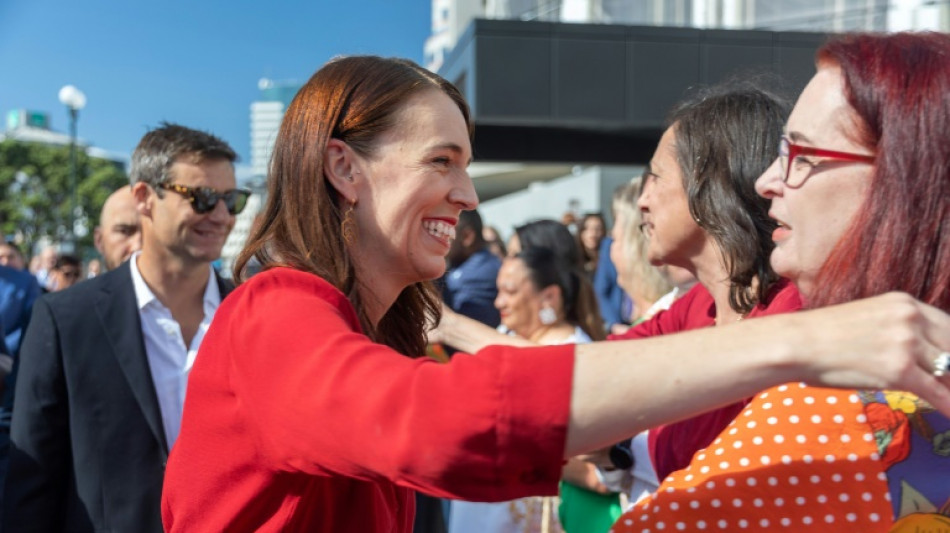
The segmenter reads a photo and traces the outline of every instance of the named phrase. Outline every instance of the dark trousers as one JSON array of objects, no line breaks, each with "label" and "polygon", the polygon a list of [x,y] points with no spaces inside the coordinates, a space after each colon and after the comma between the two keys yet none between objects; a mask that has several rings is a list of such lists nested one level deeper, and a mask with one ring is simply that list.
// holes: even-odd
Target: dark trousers
[{"label": "dark trousers", "polygon": [[442,500],[437,498],[416,492],[416,509],[413,533],[447,533],[447,521],[442,508]]}]

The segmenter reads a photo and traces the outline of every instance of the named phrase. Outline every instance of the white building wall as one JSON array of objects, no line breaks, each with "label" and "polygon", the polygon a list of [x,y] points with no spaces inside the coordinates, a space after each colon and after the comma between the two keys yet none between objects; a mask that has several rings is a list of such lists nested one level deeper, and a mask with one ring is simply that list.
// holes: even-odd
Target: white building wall
[{"label": "white building wall", "polygon": [[560,8],[560,20],[563,22],[588,23],[601,19],[602,13],[597,12],[601,2],[597,0],[562,0]]},{"label": "white building wall", "polygon": [[[882,31],[925,30],[950,31],[950,3],[941,0],[790,0],[779,2],[772,0],[484,0],[484,8],[472,9],[472,15],[498,19],[557,20],[563,22],[677,26],[704,28],[796,30],[801,31],[850,31],[865,30]],[[469,0],[433,0],[433,5],[446,3],[459,4]],[[451,49],[455,41],[446,38],[447,49]],[[454,36],[456,40],[463,30],[459,29]]]},{"label": "white building wall", "polygon": [[223,247],[221,257],[221,268],[220,272],[223,277],[232,278],[232,271],[235,260],[247,241],[255,218],[262,209],[264,197],[262,193],[256,191],[248,198],[248,203],[243,212],[236,217],[235,224],[230,234]]},{"label": "white building wall", "polygon": [[255,175],[266,176],[269,163],[273,148],[284,112],[284,103],[274,101],[265,101],[263,102],[253,102],[250,107],[250,147],[251,151],[250,164]]},{"label": "white building wall", "polygon": [[436,73],[444,62],[446,54],[452,50],[472,19],[485,16],[481,0],[432,0],[432,32],[424,45],[424,67]]},{"label": "white building wall", "polygon": [[892,31],[919,30],[945,31],[948,29],[941,11],[947,7],[941,3],[930,0],[892,0],[891,7],[888,11],[887,21],[888,29]]},{"label": "white building wall", "polygon": [[537,219],[549,219],[560,220],[566,212],[571,211],[578,218],[589,212],[602,212],[610,223],[612,217],[610,210],[611,197],[615,188],[626,183],[634,177],[642,175],[644,166],[594,166],[584,168],[578,167],[574,174],[546,182],[534,182],[527,189],[481,203],[478,208],[485,224],[496,227],[505,240],[512,234],[513,228]]}]

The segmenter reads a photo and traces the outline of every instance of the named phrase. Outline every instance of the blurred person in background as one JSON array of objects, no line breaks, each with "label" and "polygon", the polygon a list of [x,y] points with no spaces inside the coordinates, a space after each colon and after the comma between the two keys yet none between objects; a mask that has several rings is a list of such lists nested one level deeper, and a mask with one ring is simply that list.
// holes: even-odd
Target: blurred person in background
[{"label": "blurred person in background", "polygon": [[557,256],[578,269],[583,269],[580,251],[575,238],[570,232],[568,227],[557,221],[549,219],[538,219],[516,227],[507,244],[507,257],[513,257],[524,249],[535,247],[545,247],[554,251]]},{"label": "blurred person in background", "polygon": [[[581,270],[580,251],[577,240],[561,222],[541,219],[516,227],[509,244],[509,257],[498,280],[499,298],[496,302],[504,315],[505,307],[515,307],[498,330],[515,334],[513,338],[526,339],[538,344],[555,344],[557,340],[565,338],[569,324],[579,325],[588,337],[584,342],[603,339],[605,335],[592,285]],[[560,500],[532,498],[502,505],[480,504],[464,505],[462,514],[451,521],[455,531],[548,531],[558,526],[557,516],[566,532],[606,530],[621,510],[618,497],[599,480],[595,467],[579,459],[570,459],[563,470],[560,488]],[[503,289],[505,282],[511,285],[510,275],[503,280],[503,274],[509,274],[519,263],[508,263],[513,259],[522,258],[532,250],[530,265],[538,262],[537,256],[551,257],[552,265],[542,269],[549,273],[542,279],[552,280],[552,272],[560,272],[562,276],[570,276],[570,288],[561,292],[569,297],[566,303],[574,316],[551,337],[545,326],[539,323],[541,315],[551,318],[551,309],[542,309],[543,302],[537,301],[536,309],[516,309],[534,300],[523,298],[515,299],[516,305],[507,305],[511,300],[504,298]],[[533,520],[514,520],[524,512]],[[527,278],[520,278],[517,287],[527,286]],[[445,315],[458,316],[450,310],[443,310]],[[541,272],[541,267],[533,267],[532,272]],[[511,329],[516,323],[517,331]]]},{"label": "blurred person in background", "polygon": [[444,279],[443,300],[450,309],[492,327],[498,326],[500,319],[498,311],[494,303],[497,295],[496,280],[502,261],[488,250],[488,246],[484,239],[482,220],[477,210],[461,211],[455,230],[455,235],[446,258],[447,262],[447,271]]},{"label": "blurred person in background", "polygon": [[591,295],[580,292],[582,286],[578,276],[579,272],[551,249],[543,247],[528,247],[504,261],[497,280],[498,294],[495,305],[507,330],[513,334],[540,344],[550,345],[555,344],[585,343],[604,338],[594,300]]},{"label": "blurred person in background", "polygon": [[28,326],[34,302],[41,295],[41,290],[34,276],[24,270],[0,264],[0,504],[3,500],[3,484],[6,474],[8,462],[13,383],[18,365],[18,355],[22,337]]},{"label": "blurred person in background", "polygon": [[78,257],[70,254],[63,254],[57,258],[49,277],[49,282],[50,292],[62,291],[71,287],[80,281],[82,277],[82,262]]},{"label": "blurred person in background", "polygon": [[[581,460],[570,459],[564,469],[559,499],[535,497],[501,504],[452,504],[453,509],[461,507],[461,513],[450,520],[450,531],[555,531],[561,528],[560,522],[571,531],[584,531],[593,524],[595,530],[606,529],[620,513],[619,499],[600,482],[594,467]],[[559,331],[554,334],[555,340],[562,339],[560,343],[581,341],[566,340],[567,324],[575,324],[586,337],[578,337],[585,342],[604,339],[603,324],[598,311],[591,303],[597,301],[591,284],[581,269],[581,255],[578,241],[562,223],[542,218],[516,227],[509,242],[507,261],[521,258],[520,262],[510,263],[507,271],[498,275],[498,291],[502,290],[503,284],[511,285],[512,269],[523,262],[523,256],[527,251],[540,250],[530,256],[533,265],[540,257],[549,257],[553,264],[544,269],[547,273],[543,279],[553,279],[551,273],[558,271],[572,280],[569,302],[573,317],[570,322],[563,322]],[[530,310],[521,309],[511,313],[512,317],[503,321],[498,329],[517,338],[529,339],[538,344],[559,344],[538,340],[534,337],[547,337],[547,326],[523,323],[533,315]],[[541,312],[539,300],[537,315],[551,316],[551,308]],[[520,277],[517,287],[527,286],[528,277]],[[500,295],[495,302],[496,306],[509,302]],[[522,298],[516,304],[524,304],[533,300]],[[456,315],[452,309],[444,309],[442,313]],[[517,332],[511,330],[512,324],[519,324]],[[517,517],[526,512],[522,520]]]},{"label": "blurred person in background", "polygon": [[575,235],[577,230],[577,216],[574,210],[565,211],[561,218],[560,223],[566,227],[572,235]]},{"label": "blurred person in background", "polygon": [[[502,323],[510,334],[544,345],[586,343],[604,336],[601,324],[591,316],[597,316],[596,304],[590,293],[580,293],[582,273],[547,247],[527,247],[504,261],[497,280],[498,294],[495,304],[501,314]],[[501,532],[522,533],[552,533],[562,530],[558,515],[559,504],[556,498],[535,496],[497,503],[453,502],[449,533]],[[606,507],[610,512],[601,512],[599,518],[592,514],[604,510],[586,507],[584,519],[588,522],[598,519],[604,530],[619,516],[619,505],[614,497],[615,508]],[[587,525],[574,522],[572,529],[565,523],[563,531],[588,531]]]},{"label": "blurred person in background", "polygon": [[[642,188],[642,179],[638,177],[618,189],[618,194],[613,206],[616,214],[609,253],[611,263],[617,265],[617,284],[633,302],[633,311],[630,318],[634,325],[652,318],[658,311],[668,309],[672,302],[687,292],[696,282],[695,276],[685,268],[667,265],[652,265],[647,256],[648,239],[641,229],[642,223],[642,215],[637,204]],[[625,328],[620,334],[630,328]]]},{"label": "blurred person in background", "polygon": [[26,266],[24,255],[16,245],[10,242],[0,241],[0,266],[3,266],[17,270],[24,270]]},{"label": "blurred person in background", "polygon": [[[805,87],[787,121],[776,158],[756,182],[756,189],[771,205],[769,213],[776,225],[771,266],[796,284],[810,309],[898,290],[888,298],[906,300],[908,294],[947,311],[950,304],[950,146],[935,132],[950,129],[950,35],[938,33],[849,34],[833,38],[817,51],[817,73]],[[762,391],[708,447],[695,455],[687,467],[666,477],[658,491],[624,516],[613,528],[617,533],[696,529],[890,532],[947,531],[950,526],[950,419],[915,394],[897,390],[835,390],[790,383]],[[950,371],[950,352],[928,353],[931,382],[947,381]],[[898,305],[891,314],[896,321],[902,312]]]},{"label": "blurred person in background", "polygon": [[606,224],[603,215],[599,213],[590,213],[585,214],[578,226],[577,239],[581,255],[583,266],[583,270],[592,281],[597,268],[601,243],[606,235]]},{"label": "blurred person in background", "polygon": [[2,330],[8,355],[14,356],[18,353],[22,338],[31,315],[33,303],[41,293],[41,289],[33,276],[24,270],[0,264],[0,278],[2,278],[2,288],[0,288],[0,321],[4,325]]},{"label": "blurred person in background", "polygon": [[99,222],[94,231],[94,244],[104,261],[106,270],[113,270],[128,259],[133,253],[141,248],[142,242],[140,215],[137,208],[136,200],[130,186],[123,186],[112,193],[102,207]]},{"label": "blurred person in background", "polygon": [[33,273],[41,287],[46,290],[52,290],[52,285],[51,274],[59,254],[58,246],[53,245],[47,245],[30,262],[30,271]]},{"label": "blurred person in background", "polygon": [[93,278],[102,273],[102,263],[98,258],[93,258],[87,262],[86,267],[86,278],[89,279]]},{"label": "blurred person in background", "polygon": [[[577,271],[582,272],[581,254],[576,239],[564,225],[554,220],[546,219],[540,219],[516,227],[508,243],[508,258],[514,257],[525,250],[533,248],[544,248],[552,251],[557,260]],[[579,320],[585,321],[584,330],[603,329],[603,322],[598,309],[596,313],[586,312],[578,315]],[[585,276],[579,280],[577,297],[585,302],[589,300],[596,302],[596,296],[589,280]],[[604,335],[598,334],[592,337],[593,340],[602,340]],[[508,332],[503,323],[498,331]]]},{"label": "blurred person in background", "polygon": [[500,234],[496,228],[492,226],[483,226],[483,237],[487,245],[490,252],[500,258],[506,257],[507,253],[504,241],[502,239]]},{"label": "blurred person in background", "polygon": [[615,187],[611,202],[611,210],[613,225],[610,232],[602,239],[598,254],[599,258],[592,282],[597,297],[601,315],[604,320],[607,333],[620,334],[629,328],[631,317],[636,311],[634,303],[618,282],[618,271],[611,251],[616,235],[622,234],[618,214],[618,203],[621,195],[626,188],[626,184]]}]

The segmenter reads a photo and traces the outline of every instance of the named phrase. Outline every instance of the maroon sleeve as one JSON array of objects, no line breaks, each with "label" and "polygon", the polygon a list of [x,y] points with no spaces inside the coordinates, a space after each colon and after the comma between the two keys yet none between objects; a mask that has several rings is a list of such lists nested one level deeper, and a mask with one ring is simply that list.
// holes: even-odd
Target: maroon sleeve
[{"label": "maroon sleeve", "polygon": [[[673,302],[669,309],[658,312],[651,318],[631,328],[622,334],[608,336],[608,340],[628,340],[652,337],[652,336],[668,334],[711,325],[714,318],[714,305],[711,296],[703,286],[697,283],[685,294]],[[709,315],[712,308],[713,314]]]},{"label": "maroon sleeve", "polygon": [[655,470],[660,481],[673,472],[688,466],[695,452],[708,446],[731,421],[740,414],[749,401],[747,399],[677,423],[665,425],[650,430],[648,434],[648,445]]},{"label": "maroon sleeve", "polygon": [[797,311],[801,309],[803,305],[800,294],[796,287],[788,280],[783,278],[774,285],[770,291],[769,297],[767,301],[758,305],[749,313],[748,318],[758,317]]},{"label": "maroon sleeve", "polygon": [[[656,473],[661,481],[672,472],[682,469],[689,465],[695,452],[708,446],[731,421],[740,413],[750,399],[746,399],[741,401],[677,423],[665,425],[650,430],[648,437],[648,445]],[[798,290],[787,280],[782,279],[771,290],[767,301],[756,306],[747,316],[751,318],[799,310],[802,304]]]},{"label": "maroon sleeve", "polygon": [[438,496],[480,500],[506,500],[530,494],[555,494],[564,453],[574,359],[572,345],[535,348],[490,347],[473,356],[459,354],[447,365],[424,359],[410,359],[360,334],[352,308],[338,291],[314,275],[293,272],[260,280],[253,292],[229,309],[231,320],[227,340],[232,348],[230,383],[255,434],[263,461],[278,469],[372,480],[381,478]]}]

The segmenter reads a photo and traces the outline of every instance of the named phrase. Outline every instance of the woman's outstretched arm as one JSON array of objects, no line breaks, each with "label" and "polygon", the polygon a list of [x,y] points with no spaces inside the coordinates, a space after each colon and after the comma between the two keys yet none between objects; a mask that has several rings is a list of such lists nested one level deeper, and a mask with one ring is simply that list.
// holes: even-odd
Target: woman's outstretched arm
[{"label": "woman's outstretched arm", "polygon": [[474,353],[489,345],[521,346],[526,347],[539,345],[521,337],[512,335],[506,335],[473,319],[455,312],[447,307],[443,306],[442,318],[439,324],[429,331],[428,337],[430,343],[441,343],[467,353]]},{"label": "woman's outstretched arm", "polygon": [[640,431],[709,410],[782,383],[800,381],[819,386],[906,390],[916,393],[943,412],[950,415],[950,377],[935,378],[933,362],[940,352],[950,351],[950,315],[897,292],[885,295],[817,310],[746,321],[728,326],[632,341],[599,342],[577,346],[565,457],[571,456],[611,444]]}]

